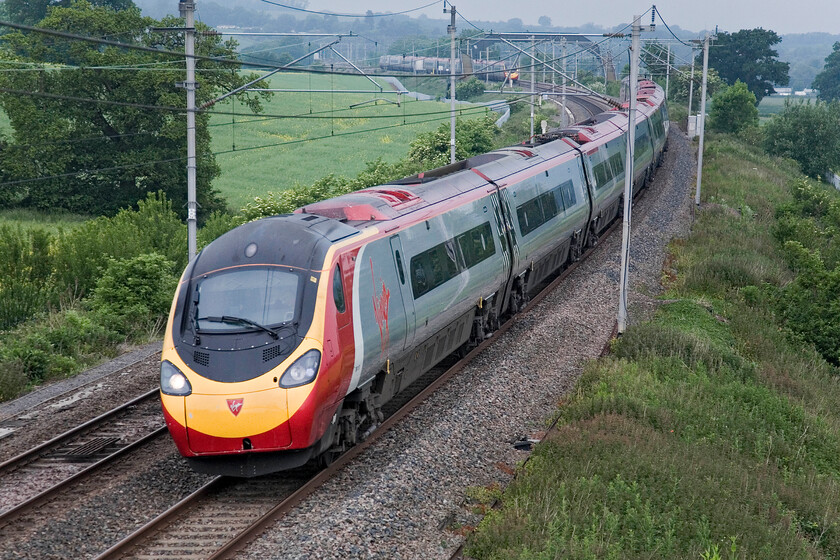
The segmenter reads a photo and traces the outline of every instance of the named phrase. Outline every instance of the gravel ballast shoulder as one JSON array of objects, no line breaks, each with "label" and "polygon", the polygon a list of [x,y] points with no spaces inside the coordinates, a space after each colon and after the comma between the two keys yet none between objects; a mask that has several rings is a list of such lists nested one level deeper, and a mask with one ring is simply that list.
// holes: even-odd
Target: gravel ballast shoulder
[{"label": "gravel ballast shoulder", "polygon": [[[512,442],[523,437],[538,437],[563,395],[572,389],[586,360],[597,357],[612,333],[617,309],[621,236],[619,230],[599,247],[564,283],[525,315],[489,349],[342,472],[268,530],[239,557],[256,559],[361,558],[448,558],[463,541],[463,529],[480,521],[465,504],[468,488],[505,485],[526,454],[513,449]],[[644,197],[634,206],[630,269],[630,294],[631,320],[642,320],[658,291],[668,242],[689,232],[692,216],[693,151],[687,139],[672,126],[666,159]]]}]

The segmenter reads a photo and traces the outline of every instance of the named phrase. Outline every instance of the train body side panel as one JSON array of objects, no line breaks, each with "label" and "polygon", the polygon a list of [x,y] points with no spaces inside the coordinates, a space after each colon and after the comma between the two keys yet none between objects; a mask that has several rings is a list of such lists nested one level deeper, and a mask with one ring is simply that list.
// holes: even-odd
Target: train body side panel
[{"label": "train body side panel", "polygon": [[[564,263],[572,236],[577,232],[584,230],[589,214],[589,200],[580,157],[571,158],[544,172],[507,187],[507,197],[511,201],[512,219],[520,253],[520,269],[515,274],[540,267],[537,281]],[[550,263],[543,262],[550,258]]]},{"label": "train body side panel", "polygon": [[[507,279],[509,262],[499,238],[500,233],[496,212],[495,193],[489,193],[485,197],[459,207],[455,207],[445,213],[410,227],[399,233],[408,257],[408,270],[416,315],[415,342],[420,343],[425,341],[476,307],[480,298],[485,298],[499,292]],[[440,282],[440,273],[449,279],[430,289],[429,287]],[[461,333],[462,342],[470,335],[468,330]]]},{"label": "train body side panel", "polygon": [[355,335],[355,358],[352,380],[348,388],[349,392],[368,382],[380,371],[386,369],[389,361],[397,358],[403,353],[408,329],[405,308],[401,300],[399,279],[389,238],[383,237],[367,243],[360,249],[356,260],[353,284],[353,296],[356,303],[353,313],[353,320]]}]

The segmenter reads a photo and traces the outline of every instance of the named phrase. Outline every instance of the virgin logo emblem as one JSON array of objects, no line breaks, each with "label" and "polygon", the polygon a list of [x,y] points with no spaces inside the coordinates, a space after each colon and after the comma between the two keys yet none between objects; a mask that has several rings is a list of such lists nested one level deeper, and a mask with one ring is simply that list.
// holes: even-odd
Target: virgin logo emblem
[{"label": "virgin logo emblem", "polygon": [[229,409],[234,416],[238,416],[242,409],[244,402],[243,397],[238,399],[227,399],[227,404]]}]

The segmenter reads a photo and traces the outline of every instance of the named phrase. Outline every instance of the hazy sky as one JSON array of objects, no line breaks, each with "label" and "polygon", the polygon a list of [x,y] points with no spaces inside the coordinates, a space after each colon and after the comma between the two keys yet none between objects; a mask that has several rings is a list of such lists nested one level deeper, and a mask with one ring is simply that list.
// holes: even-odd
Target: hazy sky
[{"label": "hazy sky", "polygon": [[[669,25],[692,31],[712,30],[717,26],[723,31],[733,32],[741,29],[761,27],[775,31],[780,34],[820,31],[840,35],[840,0],[800,0],[789,2],[778,0],[659,0],[656,5],[662,16]],[[591,23],[607,27],[630,21],[633,15],[642,14],[650,8],[651,3],[638,0],[619,2],[608,0],[549,1],[545,0],[518,1],[514,0],[451,0],[467,20],[506,21],[512,18],[520,18],[526,25],[534,25],[542,14],[550,17],[554,26],[576,26]],[[432,0],[309,0],[309,9],[348,13],[363,13],[369,9],[379,12],[396,12],[428,4]],[[444,17],[441,1],[433,6],[410,15],[425,14],[436,19]],[[458,17],[457,27],[468,25]]]}]

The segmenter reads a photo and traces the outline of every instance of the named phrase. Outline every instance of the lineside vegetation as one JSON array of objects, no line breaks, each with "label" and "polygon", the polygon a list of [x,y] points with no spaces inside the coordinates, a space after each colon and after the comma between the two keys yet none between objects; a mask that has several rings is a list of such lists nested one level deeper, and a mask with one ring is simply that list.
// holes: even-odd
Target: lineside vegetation
[{"label": "lineside vegetation", "polygon": [[467,555],[474,559],[732,558],[840,558],[840,393],[838,389],[840,293],[837,240],[840,222],[840,193],[804,177],[788,162],[771,159],[732,136],[712,136],[707,146],[704,176],[705,204],[688,239],[673,242],[663,303],[651,322],[632,327],[614,346],[611,356],[589,363],[575,390],[557,411],[558,428],[542,443],[468,542]]}]

